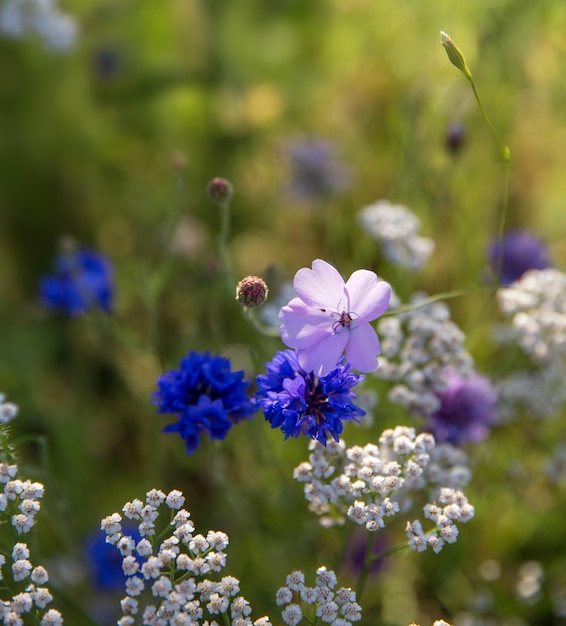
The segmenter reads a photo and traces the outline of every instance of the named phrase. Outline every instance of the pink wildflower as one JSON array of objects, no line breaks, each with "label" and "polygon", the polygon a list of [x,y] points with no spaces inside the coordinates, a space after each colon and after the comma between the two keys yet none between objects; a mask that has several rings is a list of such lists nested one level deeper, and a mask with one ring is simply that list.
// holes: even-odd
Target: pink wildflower
[{"label": "pink wildflower", "polygon": [[363,372],[374,371],[377,366],[377,357],[380,353],[380,344],[376,333],[370,323],[387,310],[391,295],[391,288],[389,284],[379,279],[375,273],[364,269],[355,271],[346,283],[336,269],[325,261],[318,259],[312,262],[312,269],[302,268],[295,274],[294,285],[297,296],[281,309],[279,316],[282,322],[281,337],[286,345],[297,350],[299,364],[307,373],[312,371],[318,376],[324,376],[336,368],[340,357],[345,350],[347,360],[353,368]]}]

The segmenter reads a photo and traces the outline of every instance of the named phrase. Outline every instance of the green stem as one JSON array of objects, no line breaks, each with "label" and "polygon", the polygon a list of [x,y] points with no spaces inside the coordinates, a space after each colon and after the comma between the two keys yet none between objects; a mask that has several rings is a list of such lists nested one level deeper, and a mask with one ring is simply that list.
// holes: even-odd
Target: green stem
[{"label": "green stem", "polygon": [[383,317],[388,316],[397,315],[414,311],[427,306],[436,302],[479,293],[495,292],[498,287],[490,286],[483,286],[485,287],[464,288],[441,293],[430,296],[416,302],[410,304],[402,305],[394,309],[389,310],[383,314]]},{"label": "green stem", "polygon": [[279,327],[270,326],[270,325],[263,324],[256,314],[256,309],[251,308],[243,306],[243,312],[244,318],[261,334],[268,337],[280,337],[280,332]]},{"label": "green stem", "polygon": [[218,204],[220,211],[220,227],[218,237],[218,250],[222,268],[222,271],[229,291],[232,292],[235,285],[231,272],[228,250],[228,241],[230,226],[230,201],[218,202]]},{"label": "green stem", "polygon": [[371,567],[376,561],[401,551],[409,548],[409,543],[407,542],[401,543],[373,555],[373,546],[374,536],[372,533],[368,533],[368,540],[366,556],[364,566],[356,587],[356,598],[358,603],[359,603],[370,573]]},{"label": "green stem", "polygon": [[499,253],[497,261],[497,281],[499,284],[502,271],[503,259],[503,240],[508,211],[510,195],[511,154],[509,147],[504,145],[494,127],[481,101],[475,83],[470,75],[468,79],[472,88],[475,98],[484,119],[501,151],[503,159],[506,165],[506,170],[504,188],[504,197],[502,209],[500,215],[498,229]]}]

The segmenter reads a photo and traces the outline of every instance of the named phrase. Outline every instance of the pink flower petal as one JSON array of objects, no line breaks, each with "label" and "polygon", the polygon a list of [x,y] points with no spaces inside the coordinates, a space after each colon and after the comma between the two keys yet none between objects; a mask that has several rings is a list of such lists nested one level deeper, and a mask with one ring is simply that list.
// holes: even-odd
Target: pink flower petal
[{"label": "pink flower petal", "polygon": [[350,304],[349,311],[356,314],[358,318],[368,321],[373,321],[387,310],[391,295],[391,286],[386,282],[378,279],[376,274],[368,270],[361,269],[356,271],[351,275],[346,284],[346,288],[350,297]]},{"label": "pink flower petal", "polygon": [[352,323],[352,327],[349,333],[349,340],[346,349],[346,358],[352,367],[362,372],[370,372],[376,369],[378,365],[377,356],[381,353],[379,339],[373,327],[366,321],[359,319]]},{"label": "pink flower petal", "polygon": [[329,314],[308,306],[299,298],[295,298],[279,311],[279,317],[282,322],[280,329],[282,341],[291,348],[300,349],[308,348],[324,339],[333,333],[332,328],[332,319]]},{"label": "pink flower petal", "polygon": [[345,331],[344,332],[333,334],[310,348],[298,351],[298,358],[299,364],[307,373],[312,371],[318,376],[324,376],[334,369],[337,365],[340,358],[348,341],[350,332]]},{"label": "pink flower petal", "polygon": [[333,266],[321,259],[317,259],[312,262],[312,270],[308,268],[302,268],[295,274],[294,283],[294,287],[297,294],[306,304],[312,307],[320,309],[328,309],[335,312],[340,301],[342,307],[347,307],[346,296],[344,290],[345,284],[343,278]]}]

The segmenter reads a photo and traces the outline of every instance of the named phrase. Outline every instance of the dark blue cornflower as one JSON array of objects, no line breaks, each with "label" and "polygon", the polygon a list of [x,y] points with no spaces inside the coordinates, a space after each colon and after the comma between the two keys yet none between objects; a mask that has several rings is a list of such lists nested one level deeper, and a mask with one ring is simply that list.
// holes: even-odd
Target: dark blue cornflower
[{"label": "dark blue cornflower", "polygon": [[528,231],[516,230],[506,234],[503,239],[503,254],[501,254],[501,243],[499,239],[493,241],[489,250],[489,262],[493,272],[497,275],[501,272],[499,283],[506,286],[517,280],[527,271],[531,269],[544,269],[552,266],[546,246],[543,241]]},{"label": "dark blue cornflower", "polygon": [[343,421],[356,420],[366,413],[351,402],[356,396],[350,389],[363,379],[362,375],[351,373],[349,364],[340,363],[325,376],[318,377],[312,372],[308,373],[299,366],[296,353],[291,350],[285,350],[278,353],[271,362],[266,365],[267,374],[257,376],[256,381],[259,388],[255,397],[256,404],[262,408],[266,419],[273,428],[280,428],[285,434],[285,439],[303,434],[317,440],[325,446],[329,435],[338,441],[343,428]]},{"label": "dark blue cornflower", "polygon": [[200,435],[207,431],[211,439],[224,439],[233,424],[245,418],[252,416],[256,409],[254,404],[248,397],[246,391],[250,383],[243,380],[245,374],[241,371],[232,372],[229,359],[218,356],[212,356],[207,352],[201,354],[192,351],[180,361],[179,369],[170,371],[158,378],[158,389],[153,395],[155,405],[159,407],[159,413],[173,413],[178,417],[178,421],[165,427],[163,432],[178,432],[184,441],[188,455],[192,454],[200,442]]},{"label": "dark blue cornflower", "polygon": [[[123,555],[119,551],[116,546],[111,544],[106,541],[106,533],[99,529],[87,539],[85,546],[86,558],[92,575],[97,588],[103,591],[117,592],[123,590],[126,578],[122,568]],[[136,543],[141,539],[137,526],[125,524],[123,524],[123,533],[132,537]]]},{"label": "dark blue cornflower", "polygon": [[114,295],[113,278],[113,271],[110,262],[102,255],[90,250],[63,251],[56,260],[54,274],[43,278],[40,283],[40,297],[43,304],[46,308],[57,310],[72,316],[77,316],[89,310],[98,309],[110,312],[113,306]]},{"label": "dark blue cornflower", "polygon": [[488,436],[490,428],[495,422],[495,416],[496,394],[488,378],[476,374],[465,378],[454,372],[450,371],[445,374],[446,387],[438,396],[440,405],[436,412],[429,416],[426,430],[432,433],[437,441],[459,445],[469,442],[478,442],[483,440]]}]

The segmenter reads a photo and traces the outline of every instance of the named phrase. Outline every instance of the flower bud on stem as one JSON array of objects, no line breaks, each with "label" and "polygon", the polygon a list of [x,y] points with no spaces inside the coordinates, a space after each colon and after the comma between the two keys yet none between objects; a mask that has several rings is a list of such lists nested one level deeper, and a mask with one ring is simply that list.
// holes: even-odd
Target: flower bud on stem
[{"label": "flower bud on stem", "polygon": [[481,101],[471,73],[467,65],[462,51],[459,47],[455,45],[450,36],[445,32],[441,30],[441,45],[445,48],[450,62],[458,68],[469,81],[481,113],[485,121],[500,149],[504,161],[506,166],[504,200],[500,216],[498,231],[498,238],[500,245],[500,257],[498,263],[497,278],[500,279],[503,260],[503,241],[509,201],[510,189],[511,154],[509,147],[504,145],[500,138],[487,114]]}]

